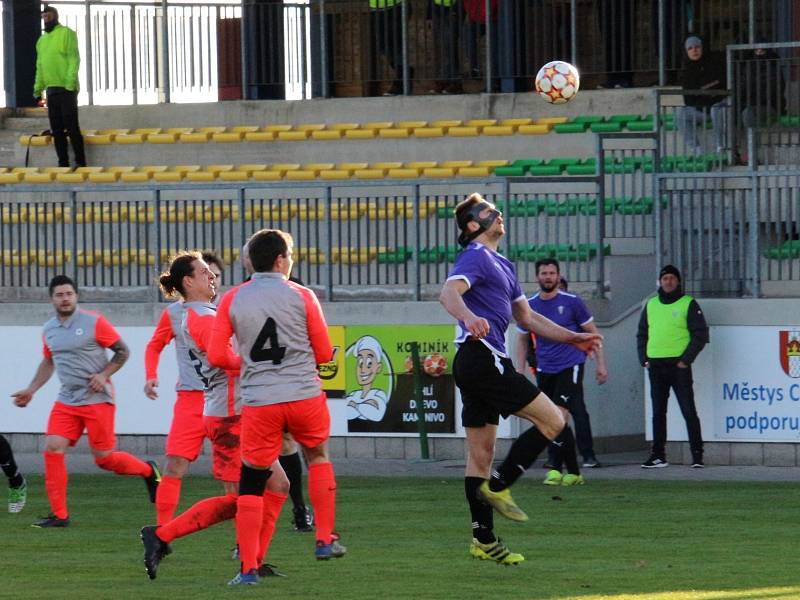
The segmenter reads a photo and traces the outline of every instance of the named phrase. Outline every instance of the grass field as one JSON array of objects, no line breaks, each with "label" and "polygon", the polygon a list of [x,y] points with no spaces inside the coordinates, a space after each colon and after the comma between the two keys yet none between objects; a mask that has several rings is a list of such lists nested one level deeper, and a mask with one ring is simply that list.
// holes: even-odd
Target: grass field
[{"label": "grass field", "polygon": [[[514,551],[525,554],[527,561],[514,568],[468,558],[469,524],[461,479],[339,478],[337,526],[349,553],[342,559],[319,563],[313,559],[313,535],[291,531],[288,506],[281,517],[269,557],[288,577],[267,579],[254,589],[226,588],[238,565],[229,559],[234,533],[230,522],[174,542],[174,554],[162,562],[157,580],[150,582],[144,573],[138,528],[153,521],[153,511],[141,482],[122,477],[77,475],[70,477],[71,528],[60,530],[38,530],[28,525],[48,511],[41,477],[30,477],[29,504],[20,515],[0,514],[0,549],[3,566],[0,599],[203,599],[245,594],[251,597],[345,599],[568,599],[780,599],[800,598],[798,571],[798,486],[788,483],[594,481],[580,488],[547,488],[531,477],[515,486],[515,497],[532,519],[524,525],[496,519],[496,529]],[[219,486],[208,478],[192,477],[185,482],[183,505],[216,493]]]}]

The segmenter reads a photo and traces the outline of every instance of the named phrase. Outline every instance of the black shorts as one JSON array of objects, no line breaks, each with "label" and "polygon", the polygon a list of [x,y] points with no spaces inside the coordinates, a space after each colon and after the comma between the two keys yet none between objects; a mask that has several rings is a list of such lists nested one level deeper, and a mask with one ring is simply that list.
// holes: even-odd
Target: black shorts
[{"label": "black shorts", "polygon": [[584,370],[584,364],[579,364],[556,373],[550,373],[536,372],[537,382],[541,389],[551,400],[557,406],[566,408],[571,411],[576,402],[582,402],[583,398],[583,390],[582,386]]},{"label": "black shorts", "polygon": [[453,365],[454,378],[462,396],[462,426],[467,427],[481,427],[487,424],[498,424],[500,415],[506,417],[517,412],[536,398],[541,391],[523,375],[516,371],[511,360],[497,356],[485,345],[479,341],[470,340],[461,344],[456,354]]}]

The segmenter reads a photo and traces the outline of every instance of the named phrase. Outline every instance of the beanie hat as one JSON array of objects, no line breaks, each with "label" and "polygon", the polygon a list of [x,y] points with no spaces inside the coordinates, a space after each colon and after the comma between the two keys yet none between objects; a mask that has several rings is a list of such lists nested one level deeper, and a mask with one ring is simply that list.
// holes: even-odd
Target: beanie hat
[{"label": "beanie hat", "polygon": [[701,38],[697,36],[692,35],[687,38],[685,42],[685,49],[688,50],[694,47],[701,47],[702,49],[703,44]]},{"label": "beanie hat", "polygon": [[681,279],[681,274],[679,270],[674,266],[670,264],[663,267],[660,272],[659,276],[659,280],[666,275],[673,275],[677,278],[680,283]]}]

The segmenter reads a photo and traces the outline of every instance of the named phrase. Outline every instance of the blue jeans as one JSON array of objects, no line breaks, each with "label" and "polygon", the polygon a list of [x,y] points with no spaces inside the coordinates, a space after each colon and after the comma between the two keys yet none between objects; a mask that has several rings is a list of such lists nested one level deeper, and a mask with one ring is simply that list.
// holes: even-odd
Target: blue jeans
[{"label": "blue jeans", "polygon": [[704,142],[706,138],[705,127],[710,115],[711,120],[714,146],[713,150],[720,152],[726,148],[725,138],[728,104],[723,100],[707,108],[701,109],[690,106],[678,107],[677,112],[676,126],[683,136],[686,149],[696,154],[704,154]]}]

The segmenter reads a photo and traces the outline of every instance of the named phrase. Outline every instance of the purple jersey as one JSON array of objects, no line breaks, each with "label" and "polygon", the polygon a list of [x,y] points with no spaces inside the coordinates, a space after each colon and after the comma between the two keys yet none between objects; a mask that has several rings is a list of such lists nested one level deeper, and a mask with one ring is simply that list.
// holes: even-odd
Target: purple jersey
[{"label": "purple jersey", "polygon": [[[578,296],[558,290],[557,295],[548,300],[542,299],[538,293],[528,300],[530,307],[536,312],[565,328],[574,332],[584,331],[582,326],[591,322],[593,318],[586,305]],[[571,344],[550,340],[537,335],[536,344],[537,370],[544,373],[553,374],[584,363],[586,359],[586,354]]]},{"label": "purple jersey", "polygon": [[[470,287],[462,296],[466,305],[474,314],[487,320],[490,326],[489,334],[482,341],[495,353],[506,358],[505,341],[505,334],[512,316],[512,304],[519,300],[526,300],[517,278],[514,266],[508,259],[479,243],[473,242],[458,256],[448,277],[448,281],[459,279],[464,280]],[[461,344],[470,334],[463,322],[458,321],[459,330],[455,342]]]}]

